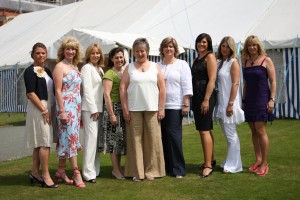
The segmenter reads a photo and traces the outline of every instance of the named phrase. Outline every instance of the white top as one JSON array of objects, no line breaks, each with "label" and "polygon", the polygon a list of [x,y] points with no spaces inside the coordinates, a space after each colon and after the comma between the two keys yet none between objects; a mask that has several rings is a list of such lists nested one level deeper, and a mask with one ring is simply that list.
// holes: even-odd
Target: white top
[{"label": "white top", "polygon": [[233,108],[233,115],[229,117],[228,118],[226,114],[226,110],[229,101],[232,84],[231,76],[230,71],[232,64],[235,59],[232,59],[228,61],[224,61],[222,66],[218,73],[218,79],[217,77],[218,83],[218,89],[219,89],[218,93],[217,104],[215,108],[215,117],[224,121],[224,123],[231,124],[239,124],[245,121],[244,115],[244,111],[241,108],[241,96],[240,85],[239,85],[237,93],[236,98],[234,101]]},{"label": "white top", "polygon": [[[103,110],[103,94],[102,79],[100,75],[92,64],[88,63],[88,64],[84,65],[81,70],[82,87],[82,97],[81,110],[84,111],[88,111],[92,113],[93,114],[97,112],[102,112]],[[100,70],[103,75],[104,73],[100,66],[99,69]]]},{"label": "white top", "polygon": [[165,109],[182,109],[183,99],[184,96],[188,95],[193,96],[192,81],[191,70],[187,62],[179,59],[175,59],[177,60],[175,62],[171,64],[165,65],[160,62],[158,62],[158,64],[163,72],[166,84],[166,96]]},{"label": "white top", "polygon": [[158,85],[157,81],[158,77],[158,71],[155,63],[153,62],[149,62],[151,63],[149,68],[147,71],[143,72],[138,71],[135,67],[133,63],[130,63],[128,69],[129,77],[130,79],[129,84],[127,90],[128,103],[128,107],[129,111],[158,111],[159,95]]}]

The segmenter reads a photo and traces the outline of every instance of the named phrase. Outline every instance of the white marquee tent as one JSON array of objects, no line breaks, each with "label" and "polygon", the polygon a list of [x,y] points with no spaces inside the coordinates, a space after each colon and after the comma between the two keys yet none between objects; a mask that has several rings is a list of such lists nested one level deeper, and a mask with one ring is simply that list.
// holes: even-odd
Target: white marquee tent
[{"label": "white marquee tent", "polygon": [[[107,44],[106,53],[112,45],[123,45],[129,48],[133,40],[139,36],[145,36],[152,39],[151,48],[152,55],[156,55],[159,42],[167,36],[173,36],[182,47],[189,48],[194,48],[194,41],[198,34],[205,32],[211,35],[214,45],[217,46],[222,38],[227,35],[232,36],[237,43],[241,44],[249,34],[255,34],[260,38],[267,49],[277,49],[273,53],[281,56],[278,62],[282,65],[283,83],[286,83],[286,97],[284,98],[287,103],[282,107],[278,106],[277,117],[284,117],[299,118],[299,92],[299,63],[298,54],[300,43],[298,36],[300,32],[300,25],[298,21],[300,17],[300,1],[295,0],[191,0],[85,0],[80,2],[46,10],[21,15],[0,28],[0,70],[21,68],[26,67],[32,62],[29,52],[33,44],[37,42],[44,42],[49,49],[49,57],[55,58],[57,43],[64,35],[72,34],[77,35],[81,43],[85,46],[94,41],[102,41],[101,45]],[[287,106],[291,101],[293,105]],[[2,74],[0,78],[4,79]]]}]

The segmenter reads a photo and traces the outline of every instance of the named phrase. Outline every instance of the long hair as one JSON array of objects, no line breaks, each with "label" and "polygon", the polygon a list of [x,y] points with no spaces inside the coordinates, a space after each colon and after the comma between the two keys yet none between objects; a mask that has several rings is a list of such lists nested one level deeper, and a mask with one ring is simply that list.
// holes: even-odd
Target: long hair
[{"label": "long hair", "polygon": [[223,60],[223,56],[221,52],[221,48],[222,44],[227,43],[230,49],[230,54],[228,59],[235,58],[237,58],[236,46],[235,42],[233,38],[229,36],[227,36],[222,39],[218,48],[217,55],[217,59]]},{"label": "long hair", "polygon": [[97,66],[104,66],[104,58],[105,60],[102,49],[103,48],[99,47],[101,46],[95,43],[91,44],[87,47],[87,48],[85,52],[85,56],[84,61],[85,64],[90,62],[90,56],[94,48],[96,48],[98,51],[100,55],[100,58],[97,64],[99,65]]},{"label": "long hair", "polygon": [[58,49],[57,58],[57,62],[59,62],[63,60],[64,58],[64,50],[67,48],[71,48],[76,50],[76,54],[73,60],[72,64],[77,65],[80,61],[81,56],[82,52],[82,48],[79,42],[76,38],[72,37],[66,37],[62,42],[59,48]]},{"label": "long hair", "polygon": [[258,55],[262,55],[264,56],[266,55],[265,50],[264,50],[260,41],[257,36],[251,35],[247,37],[245,41],[243,50],[242,51],[242,60],[244,61],[249,58],[248,46],[252,44],[257,45],[258,49]]}]

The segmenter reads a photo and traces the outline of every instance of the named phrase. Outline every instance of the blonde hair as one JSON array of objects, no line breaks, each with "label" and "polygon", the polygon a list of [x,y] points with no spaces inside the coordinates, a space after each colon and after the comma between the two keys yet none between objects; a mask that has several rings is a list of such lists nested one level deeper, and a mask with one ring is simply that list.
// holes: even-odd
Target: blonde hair
[{"label": "blonde hair", "polygon": [[251,35],[247,37],[245,41],[243,50],[242,51],[242,60],[244,61],[249,58],[248,46],[251,44],[253,44],[257,45],[258,49],[258,55],[262,55],[264,56],[266,55],[265,50],[264,50],[260,41],[257,36]]},{"label": "blonde hair", "polygon": [[228,59],[235,58],[237,58],[237,53],[236,46],[235,42],[233,38],[229,36],[227,36],[222,39],[218,48],[217,55],[217,59],[223,60],[223,56],[221,52],[221,48],[222,44],[227,43],[231,51]]},{"label": "blonde hair", "polygon": [[72,37],[66,37],[62,42],[58,50],[57,55],[57,62],[59,62],[63,60],[64,58],[64,50],[67,48],[72,48],[76,50],[76,54],[73,60],[72,64],[74,64],[76,66],[80,61],[80,60],[82,53],[82,48],[79,42],[76,38]]},{"label": "blonde hair", "polygon": [[99,47],[101,46],[95,43],[94,43],[90,45],[89,45],[86,50],[85,52],[85,56],[84,60],[85,64],[90,62],[90,58],[91,52],[92,52],[94,48],[96,48],[100,54],[100,58],[97,64],[99,65],[97,66],[104,66],[104,58],[105,60],[102,49],[103,48]]},{"label": "blonde hair", "polygon": [[164,58],[163,49],[163,48],[167,47],[169,43],[172,43],[174,47],[175,52],[174,53],[174,57],[177,57],[179,53],[179,49],[177,41],[172,37],[168,37],[164,39],[163,39],[160,45],[159,52],[160,52],[160,56],[163,58]]}]

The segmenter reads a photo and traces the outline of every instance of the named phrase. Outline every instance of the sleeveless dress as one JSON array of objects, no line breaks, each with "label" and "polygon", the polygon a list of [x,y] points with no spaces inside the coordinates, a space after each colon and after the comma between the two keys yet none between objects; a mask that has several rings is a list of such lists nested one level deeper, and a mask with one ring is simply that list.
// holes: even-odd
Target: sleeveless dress
[{"label": "sleeveless dress", "polygon": [[230,96],[232,84],[231,76],[230,72],[232,64],[235,59],[230,59],[229,61],[227,60],[224,61],[222,66],[218,71],[217,85],[219,86],[218,89],[217,95],[218,95],[216,108],[215,109],[215,116],[217,120],[219,119],[223,121],[226,124],[239,124],[245,121],[244,115],[244,111],[241,108],[241,94],[239,88],[238,89],[236,97],[234,101],[233,108],[233,115],[229,117],[226,115],[226,111]]},{"label": "sleeveless dress", "polygon": [[196,129],[199,131],[208,131],[213,129],[213,122],[212,118],[213,116],[213,112],[216,102],[216,93],[214,89],[209,100],[209,110],[207,114],[203,115],[201,112],[200,108],[205,96],[207,86],[209,79],[207,69],[207,65],[205,59],[209,53],[203,57],[203,58],[195,60],[192,66],[191,72],[192,74],[193,96],[192,97],[192,109],[194,114]]},{"label": "sleeveless dress", "polygon": [[63,102],[66,113],[68,120],[67,125],[62,125],[59,119],[58,104],[55,109],[57,110],[56,114],[58,121],[58,135],[57,152],[58,158],[66,159],[72,157],[77,156],[78,151],[82,150],[82,147],[79,141],[80,120],[81,106],[80,86],[81,82],[80,73],[73,69],[70,73],[63,77],[62,82],[62,94]]},{"label": "sleeveless dress", "polygon": [[[245,105],[245,121],[248,122],[258,122],[258,121],[262,122],[273,121],[274,119],[273,114],[267,112],[267,105],[269,101],[270,97],[270,91],[268,83],[268,78],[267,69],[263,65],[265,58],[264,58],[261,64],[257,66],[255,66],[243,67],[243,75],[246,82]],[[245,65],[247,64],[247,59]]]}]

